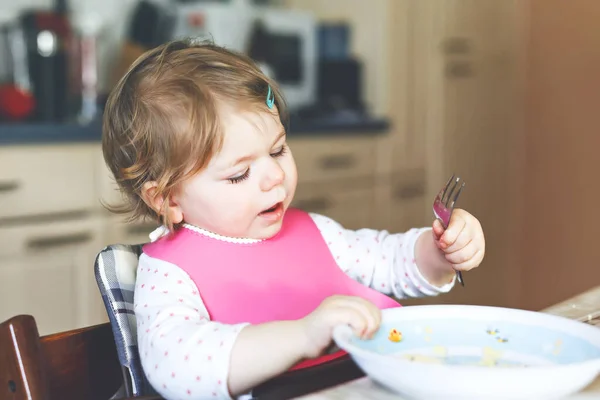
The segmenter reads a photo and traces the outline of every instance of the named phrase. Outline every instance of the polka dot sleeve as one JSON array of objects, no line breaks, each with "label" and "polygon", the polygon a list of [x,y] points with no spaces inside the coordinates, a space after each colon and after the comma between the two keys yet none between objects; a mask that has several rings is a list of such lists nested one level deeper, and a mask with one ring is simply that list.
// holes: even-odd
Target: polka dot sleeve
[{"label": "polka dot sleeve", "polygon": [[327,217],[316,214],[310,214],[320,231],[339,267],[348,275],[359,282],[383,293],[399,298],[435,296],[441,293],[449,292],[454,285],[454,280],[441,287],[436,286],[427,281],[421,273],[415,261],[415,246],[419,235],[431,228],[414,228],[404,233],[391,234],[388,232],[368,229],[352,230],[345,229],[337,222]]},{"label": "polka dot sleeve", "polygon": [[227,380],[231,350],[238,334],[245,324],[227,325],[210,321],[208,313],[193,281],[184,271],[172,264],[143,254],[140,258],[134,294],[134,308],[138,326],[137,333],[139,350],[143,369],[151,385],[164,397],[170,399],[231,398],[227,386]]}]

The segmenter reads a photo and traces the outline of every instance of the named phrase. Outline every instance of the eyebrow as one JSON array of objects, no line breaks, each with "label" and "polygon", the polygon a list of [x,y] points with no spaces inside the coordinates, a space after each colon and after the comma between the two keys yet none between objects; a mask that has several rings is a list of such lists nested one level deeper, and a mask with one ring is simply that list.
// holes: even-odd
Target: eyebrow
[{"label": "eyebrow", "polygon": [[[235,160],[233,163],[229,164],[228,168],[230,168],[236,166],[241,163],[248,161],[254,158],[254,156],[252,155],[246,155]],[[276,138],[273,143],[273,147],[281,138],[286,136],[286,131],[282,130]]]}]

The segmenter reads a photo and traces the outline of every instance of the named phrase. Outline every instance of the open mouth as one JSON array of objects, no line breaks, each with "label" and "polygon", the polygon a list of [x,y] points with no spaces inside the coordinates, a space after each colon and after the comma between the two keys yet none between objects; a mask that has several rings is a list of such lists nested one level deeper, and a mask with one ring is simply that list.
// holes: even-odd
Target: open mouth
[{"label": "open mouth", "polygon": [[264,216],[266,216],[281,213],[283,210],[283,204],[284,203],[280,202],[261,212],[259,215]]}]

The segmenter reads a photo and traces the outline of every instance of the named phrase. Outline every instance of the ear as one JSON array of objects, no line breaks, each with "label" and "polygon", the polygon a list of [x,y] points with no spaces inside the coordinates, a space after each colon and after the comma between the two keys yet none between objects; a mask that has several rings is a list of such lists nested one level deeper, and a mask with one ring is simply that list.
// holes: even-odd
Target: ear
[{"label": "ear", "polygon": [[181,223],[183,220],[183,214],[181,208],[173,195],[166,199],[157,192],[157,182],[151,181],[144,183],[141,192],[141,196],[144,202],[158,214],[164,217],[165,211],[163,208],[164,202],[168,200],[168,207],[166,211],[168,220],[175,224]]}]

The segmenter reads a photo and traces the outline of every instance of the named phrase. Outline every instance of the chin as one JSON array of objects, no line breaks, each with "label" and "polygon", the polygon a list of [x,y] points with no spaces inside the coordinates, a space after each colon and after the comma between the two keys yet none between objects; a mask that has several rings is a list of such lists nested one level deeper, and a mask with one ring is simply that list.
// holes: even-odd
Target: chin
[{"label": "chin", "polygon": [[282,222],[278,222],[278,223],[272,225],[268,227],[261,230],[258,235],[257,239],[265,240],[270,239],[276,236],[281,230],[282,226]]}]

